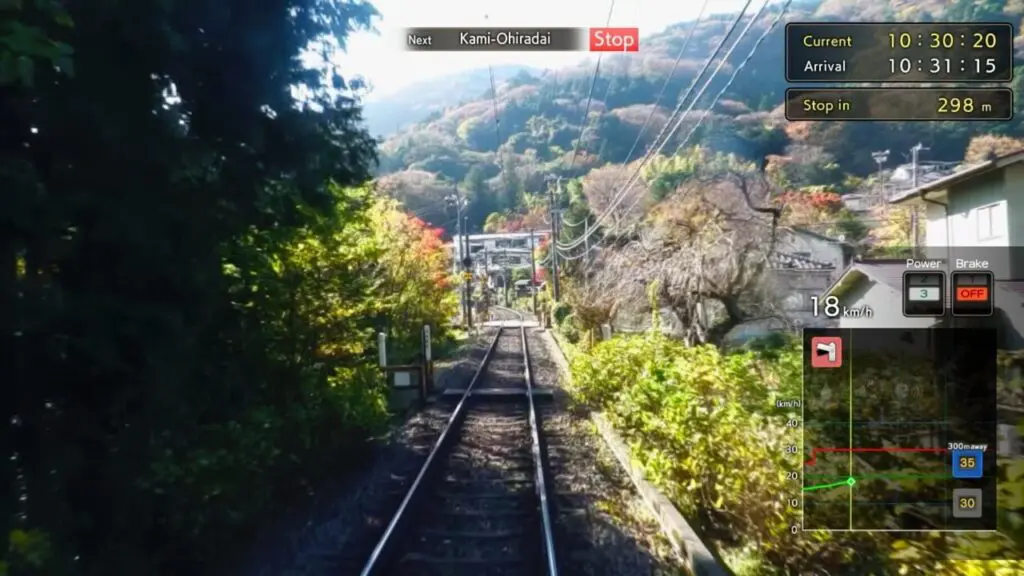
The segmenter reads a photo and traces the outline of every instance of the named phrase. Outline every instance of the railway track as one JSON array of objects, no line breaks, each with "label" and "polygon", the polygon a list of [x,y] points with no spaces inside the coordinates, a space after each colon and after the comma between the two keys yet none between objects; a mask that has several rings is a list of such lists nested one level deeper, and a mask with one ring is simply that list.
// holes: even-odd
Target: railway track
[{"label": "railway track", "polygon": [[[446,393],[458,403],[362,570],[361,576],[382,575],[508,576],[512,575],[555,576],[558,572],[549,488],[550,482],[538,413],[542,396],[533,386],[525,327],[521,325],[499,327],[480,366],[465,390]],[[507,309],[497,315],[508,317]]]}]

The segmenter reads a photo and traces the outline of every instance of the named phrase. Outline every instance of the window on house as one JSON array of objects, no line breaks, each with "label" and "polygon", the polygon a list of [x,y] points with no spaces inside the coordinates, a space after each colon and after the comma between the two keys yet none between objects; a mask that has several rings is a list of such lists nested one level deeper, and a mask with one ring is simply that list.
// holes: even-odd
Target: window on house
[{"label": "window on house", "polygon": [[998,210],[1000,207],[999,203],[987,206],[976,209],[977,219],[977,236],[978,240],[985,240],[997,238],[999,234]]}]

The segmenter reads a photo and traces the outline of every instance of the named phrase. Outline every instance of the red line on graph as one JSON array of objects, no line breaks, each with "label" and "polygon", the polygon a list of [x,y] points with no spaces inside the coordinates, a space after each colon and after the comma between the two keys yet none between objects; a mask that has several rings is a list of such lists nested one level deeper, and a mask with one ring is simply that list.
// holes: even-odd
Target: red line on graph
[{"label": "red line on graph", "polygon": [[817,454],[822,453],[842,453],[846,452],[859,453],[867,453],[890,452],[896,453],[900,452],[911,453],[943,453],[949,450],[942,448],[902,448],[898,447],[892,448],[825,448],[817,447],[812,449],[810,459],[806,461],[805,466],[812,466],[816,464]]}]

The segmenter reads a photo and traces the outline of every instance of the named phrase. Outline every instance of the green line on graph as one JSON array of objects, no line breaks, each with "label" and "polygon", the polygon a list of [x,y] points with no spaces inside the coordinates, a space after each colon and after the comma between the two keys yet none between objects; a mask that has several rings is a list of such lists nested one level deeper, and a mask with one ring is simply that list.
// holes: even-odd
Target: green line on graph
[{"label": "green line on graph", "polygon": [[857,480],[851,476],[842,481],[833,483],[813,485],[803,488],[803,491],[808,491],[828,489],[844,486],[848,486],[853,487]]}]

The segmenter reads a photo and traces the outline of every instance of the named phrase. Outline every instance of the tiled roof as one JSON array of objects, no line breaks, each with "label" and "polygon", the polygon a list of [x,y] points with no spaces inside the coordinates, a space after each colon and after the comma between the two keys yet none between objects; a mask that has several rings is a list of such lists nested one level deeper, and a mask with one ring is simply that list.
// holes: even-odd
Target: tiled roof
[{"label": "tiled roof", "polygon": [[772,255],[771,262],[772,268],[777,269],[823,270],[830,270],[834,269],[834,265],[830,263],[822,262],[793,254],[778,252]]}]

